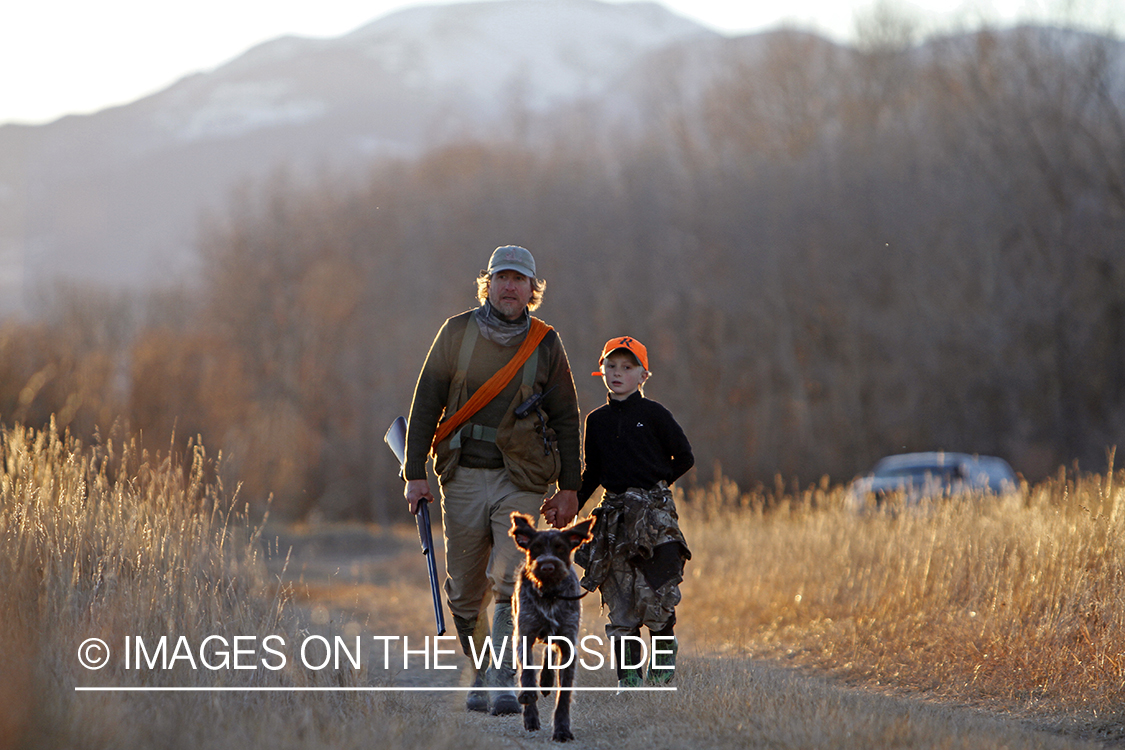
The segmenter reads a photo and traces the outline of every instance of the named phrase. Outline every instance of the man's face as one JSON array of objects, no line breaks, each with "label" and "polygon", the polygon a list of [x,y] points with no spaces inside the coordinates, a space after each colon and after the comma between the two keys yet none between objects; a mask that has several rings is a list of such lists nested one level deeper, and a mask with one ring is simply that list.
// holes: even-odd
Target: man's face
[{"label": "man's face", "polygon": [[501,270],[492,275],[490,284],[489,299],[493,307],[501,317],[511,320],[515,319],[523,313],[530,300],[532,292],[532,286],[530,278],[514,270]]}]

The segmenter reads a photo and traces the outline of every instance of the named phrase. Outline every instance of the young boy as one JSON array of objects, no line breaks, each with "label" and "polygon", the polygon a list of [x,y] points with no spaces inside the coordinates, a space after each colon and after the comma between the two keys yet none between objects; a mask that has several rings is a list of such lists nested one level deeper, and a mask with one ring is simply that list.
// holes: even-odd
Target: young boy
[{"label": "young boy", "polygon": [[648,642],[658,650],[646,677],[651,684],[666,684],[674,675],[676,644],[674,639],[675,607],[681,598],[678,585],[683,579],[683,564],[691,555],[678,526],[678,516],[669,486],[695,464],[690,444],[670,412],[660,404],[645,398],[641,389],[649,375],[647,349],[633,337],[618,337],[606,342],[594,376],[602,376],[608,391],[607,404],[588,414],[585,425],[585,463],[578,497],[580,508],[600,485],[606,493],[592,513],[596,518],[592,540],[578,550],[574,559],[587,571],[580,584],[589,591],[599,589],[610,620],[605,632],[613,639],[620,687],[637,687],[645,680],[644,667],[631,668],[642,661],[641,642],[630,640],[621,643],[621,636],[639,636],[642,624],[652,636],[668,637]]}]

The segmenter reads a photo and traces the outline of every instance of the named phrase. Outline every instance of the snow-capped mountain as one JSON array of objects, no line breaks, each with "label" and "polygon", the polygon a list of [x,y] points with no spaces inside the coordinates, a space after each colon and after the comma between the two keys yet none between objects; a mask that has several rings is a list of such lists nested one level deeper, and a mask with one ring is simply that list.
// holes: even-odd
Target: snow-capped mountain
[{"label": "snow-capped mountain", "polygon": [[113,284],[147,284],[190,273],[195,257],[195,229],[202,211],[220,210],[236,185],[286,170],[353,168],[381,155],[411,156],[442,141],[467,136],[510,135],[509,120],[517,113],[543,114],[581,100],[597,100],[649,55],[682,44],[724,38],[653,3],[610,4],[589,0],[501,0],[411,8],[383,17],[347,35],[332,39],[281,38],[261,45],[214,71],[194,74],[147,98],[88,116],[71,116],[43,126],[0,126],[0,297],[3,311],[55,276]]},{"label": "snow-capped mountain", "polygon": [[[184,141],[237,136],[255,130],[328,118],[347,104],[366,102],[376,106],[390,93],[458,106],[467,122],[496,119],[498,106],[518,96],[520,105],[537,112],[601,93],[645,54],[689,38],[718,35],[650,3],[611,5],[588,0],[506,0],[497,2],[421,7],[399,11],[338,39],[317,40],[286,37],[259,46],[212,74],[193,77],[155,97],[153,116],[163,132]],[[402,146],[408,150],[418,147],[414,133]],[[379,118],[367,123],[373,132],[380,129]]]}]

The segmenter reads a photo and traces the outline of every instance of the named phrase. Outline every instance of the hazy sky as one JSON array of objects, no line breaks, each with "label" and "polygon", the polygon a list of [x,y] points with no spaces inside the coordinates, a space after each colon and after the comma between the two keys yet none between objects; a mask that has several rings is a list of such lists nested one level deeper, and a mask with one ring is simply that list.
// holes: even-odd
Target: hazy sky
[{"label": "hazy sky", "polygon": [[[258,43],[286,34],[316,37],[339,36],[398,9],[421,3],[405,0],[195,0],[27,0],[7,4],[0,27],[0,122],[42,123],[70,113],[90,112],[131,101],[164,88],[188,73],[215,68]],[[661,0],[666,8],[729,35],[748,33],[788,23],[812,28],[839,40],[848,39],[856,12],[869,9],[876,0],[796,0],[780,3],[751,0]],[[1115,22],[1120,32],[1121,0],[897,0],[926,24],[939,25],[959,18],[970,24],[981,19],[1006,23],[1019,19],[1042,17],[1048,8],[1081,5],[1089,22],[1100,26]]]}]

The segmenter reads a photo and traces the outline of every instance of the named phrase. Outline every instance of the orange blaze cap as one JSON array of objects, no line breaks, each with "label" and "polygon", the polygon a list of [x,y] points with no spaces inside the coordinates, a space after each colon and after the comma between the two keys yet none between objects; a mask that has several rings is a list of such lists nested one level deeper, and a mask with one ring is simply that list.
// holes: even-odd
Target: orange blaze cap
[{"label": "orange blaze cap", "polygon": [[[598,362],[599,368],[607,357],[613,352],[620,349],[626,350],[633,354],[644,369],[648,372],[649,366],[646,347],[633,337],[625,336],[611,339],[606,342]],[[601,371],[594,371],[591,376],[599,377],[602,375]]]}]

